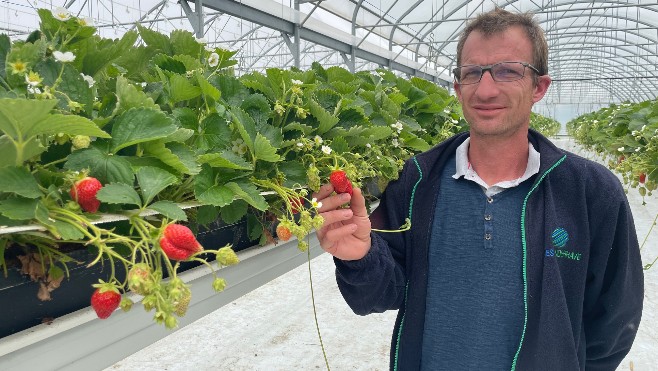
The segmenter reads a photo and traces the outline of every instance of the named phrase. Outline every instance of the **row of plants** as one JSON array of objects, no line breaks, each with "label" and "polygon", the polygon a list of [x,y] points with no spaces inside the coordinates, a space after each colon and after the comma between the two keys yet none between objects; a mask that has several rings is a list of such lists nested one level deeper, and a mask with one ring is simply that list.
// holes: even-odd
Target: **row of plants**
[{"label": "row of plants", "polygon": [[[650,100],[638,103],[630,103],[614,104],[576,118],[567,123],[567,132],[584,148],[596,154],[602,159],[608,163],[609,168],[620,174],[627,190],[636,189],[643,199],[643,204],[646,204],[646,196],[652,196],[658,185],[658,100]],[[641,245],[641,249],[645,245],[658,219],[657,214]],[[648,270],[658,259],[644,266]]]},{"label": "row of plants", "polygon": [[[309,247],[304,237],[323,222],[317,211],[319,203],[310,196],[324,181],[342,182],[343,190],[349,193],[351,185],[363,187],[367,194],[381,190],[398,172],[407,158],[466,128],[457,100],[445,90],[421,78],[403,79],[386,70],[352,73],[340,67],[324,68],[316,63],[308,71],[272,69],[236,77],[232,69],[234,52],[208,46],[188,32],[177,29],[167,36],[140,26],[117,39],[100,39],[91,21],[74,17],[63,8],[53,12],[39,9],[40,27],[24,40],[14,41],[0,34],[0,249],[0,264],[6,277],[16,255],[24,272],[43,284],[63,281],[71,264],[104,264],[110,268],[109,279],[97,283],[91,304],[104,319],[119,306],[128,311],[133,303],[121,294],[130,289],[144,296],[142,303],[146,310],[154,310],[154,319],[169,328],[177,326],[177,318],[185,313],[191,294],[189,286],[177,277],[181,262],[193,261],[210,266],[214,259],[221,267],[239,262],[231,246],[200,246],[194,234],[200,227],[219,220],[229,224],[246,219],[250,241],[263,244],[296,236],[301,251]],[[90,261],[76,261],[68,251],[77,248],[88,249],[96,257]],[[122,215],[126,223],[102,223],[104,215]],[[220,292],[227,284],[218,276],[212,286]]]},{"label": "row of plants", "polygon": [[530,124],[530,128],[536,130],[541,133],[547,137],[551,137],[556,136],[559,132],[561,128],[561,124],[557,120],[532,112],[531,113]]},{"label": "row of plants", "polygon": [[567,132],[580,144],[586,149],[591,151],[606,159],[610,168],[621,174],[624,183],[631,188],[637,188],[639,193],[644,197],[657,189],[658,179],[658,99],[634,104],[630,103],[614,104],[594,112],[577,117],[567,123]]}]

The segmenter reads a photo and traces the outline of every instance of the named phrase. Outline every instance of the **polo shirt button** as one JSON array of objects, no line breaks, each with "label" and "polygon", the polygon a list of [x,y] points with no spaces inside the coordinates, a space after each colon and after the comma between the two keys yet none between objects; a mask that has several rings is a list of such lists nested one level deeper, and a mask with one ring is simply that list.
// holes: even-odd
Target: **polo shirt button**
[{"label": "polo shirt button", "polygon": [[493,203],[494,199],[492,197],[488,197],[487,200],[488,203]]},{"label": "polo shirt button", "polygon": [[485,220],[488,221],[492,220],[492,215],[490,214],[486,214],[484,217]]},{"label": "polo shirt button", "polygon": [[486,233],[484,237],[486,241],[487,240],[491,240],[492,239],[492,235],[488,233]]}]

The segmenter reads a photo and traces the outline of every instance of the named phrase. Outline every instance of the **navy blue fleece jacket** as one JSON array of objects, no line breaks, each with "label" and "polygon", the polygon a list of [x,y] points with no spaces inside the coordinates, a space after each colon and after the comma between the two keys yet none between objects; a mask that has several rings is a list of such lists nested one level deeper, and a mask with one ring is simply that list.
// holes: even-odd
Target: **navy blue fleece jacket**
[{"label": "navy blue fleece jacket", "polygon": [[[537,132],[530,130],[528,138],[541,155],[540,171],[524,201],[521,220],[524,300],[524,321],[518,325],[523,329],[516,356],[509,360],[510,370],[552,371],[561,370],[613,371],[630,350],[640,322],[644,289],[641,259],[631,212],[623,189],[617,178],[603,166],[558,148]],[[391,343],[391,370],[419,370],[420,364],[426,304],[430,231],[434,215],[440,173],[446,161],[469,134],[463,132],[407,162],[398,180],[390,183],[370,219],[374,229],[396,229],[411,215],[412,229],[402,233],[372,233],[372,247],[365,257],[356,261],[342,261],[335,258],[337,280],[341,293],[354,312],[361,315],[395,309],[399,309]]]}]

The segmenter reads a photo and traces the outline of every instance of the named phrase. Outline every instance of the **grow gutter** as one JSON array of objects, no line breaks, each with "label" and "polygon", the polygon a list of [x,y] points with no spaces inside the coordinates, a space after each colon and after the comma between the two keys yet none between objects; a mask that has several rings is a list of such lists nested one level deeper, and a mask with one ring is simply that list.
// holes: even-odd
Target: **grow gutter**
[{"label": "grow gutter", "polygon": [[[106,368],[174,332],[154,322],[152,312],[146,312],[140,304],[141,296],[130,293],[126,295],[136,303],[128,313],[118,310],[106,320],[98,319],[92,308],[88,307],[58,318],[49,324],[41,324],[18,333],[0,339],[0,369],[4,371],[45,370],[96,370]],[[226,279],[227,287],[222,293],[216,293],[212,288],[213,276],[209,268],[202,265],[178,274],[180,278],[191,285],[192,298],[186,315],[179,319],[179,329],[191,323],[306,262],[308,253],[297,250],[297,242],[294,238],[287,242],[276,245],[256,246],[237,252],[241,262],[237,265],[222,268],[216,271],[218,276]],[[312,259],[323,253],[316,236],[313,232],[309,237],[309,247]]]}]

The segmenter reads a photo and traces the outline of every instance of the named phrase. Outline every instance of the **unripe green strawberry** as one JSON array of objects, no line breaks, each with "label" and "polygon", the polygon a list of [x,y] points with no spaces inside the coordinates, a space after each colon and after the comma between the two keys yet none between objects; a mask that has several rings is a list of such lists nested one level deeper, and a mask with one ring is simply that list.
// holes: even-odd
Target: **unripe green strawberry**
[{"label": "unripe green strawberry", "polygon": [[81,149],[88,148],[91,142],[91,138],[89,136],[83,135],[77,135],[73,137],[71,141],[73,149]]},{"label": "unripe green strawberry", "polygon": [[288,227],[282,224],[279,224],[276,229],[276,233],[279,239],[283,241],[287,241],[292,237],[292,233]]},{"label": "unripe green strawberry", "polygon": [[233,249],[229,245],[219,249],[216,255],[216,260],[221,264],[225,266],[234,265],[239,263],[239,259],[237,255]]},{"label": "unripe green strawberry", "polygon": [[189,304],[191,300],[191,293],[188,289],[187,291],[183,292],[182,297],[177,300],[174,305],[174,313],[180,317],[184,316],[186,314]]},{"label": "unripe green strawberry", "polygon": [[222,278],[215,278],[215,279],[212,284],[213,289],[217,292],[220,292],[224,290],[226,286],[226,281]]},{"label": "unripe green strawberry", "polygon": [[319,174],[319,169],[314,165],[312,163],[307,171],[307,175],[308,185],[310,189],[317,192],[320,188],[321,184],[321,180]]},{"label": "unripe green strawberry", "polygon": [[74,183],[69,192],[71,197],[71,198],[77,202],[84,211],[92,213],[96,212],[100,206],[100,202],[96,197],[97,192],[103,187],[98,179],[91,177],[86,177]]},{"label": "unripe green strawberry", "polygon": [[344,170],[334,170],[330,175],[330,182],[333,186],[336,193],[347,193],[351,195],[353,194],[353,189],[351,181],[348,178]]},{"label": "unripe green strawberry", "polygon": [[148,294],[152,285],[152,279],[150,275],[151,269],[147,264],[143,263],[139,263],[132,267],[128,273],[127,278],[128,286],[130,290],[138,294],[143,295]]},{"label": "unripe green strawberry", "polygon": [[117,289],[108,284],[103,284],[95,290],[91,297],[91,305],[100,319],[106,319],[118,308],[121,301],[121,296]]}]

